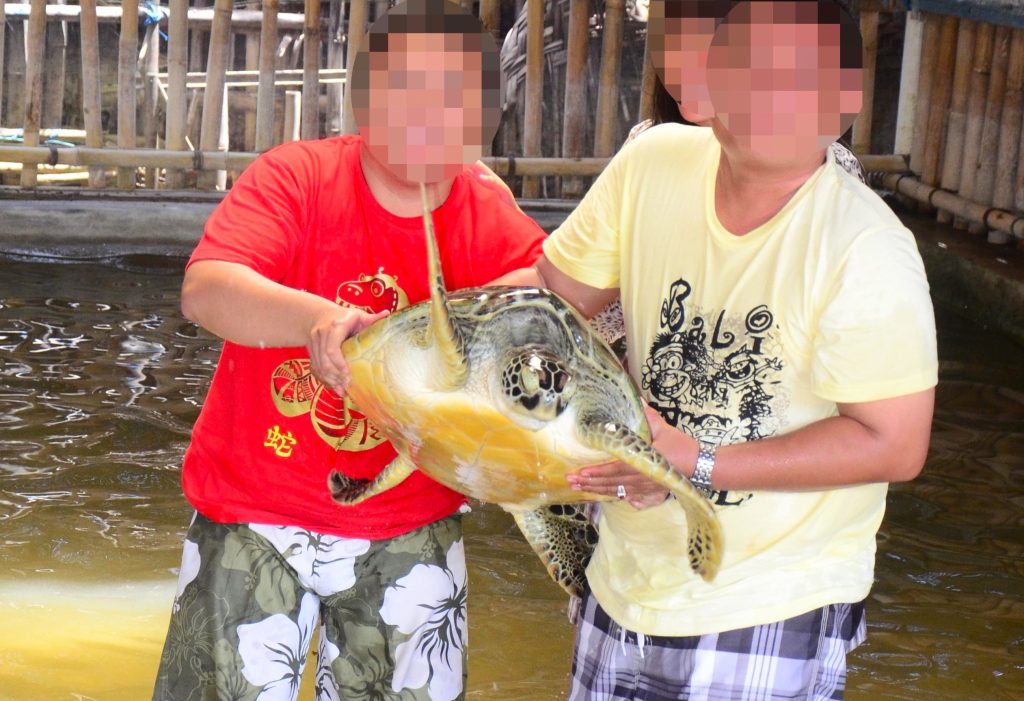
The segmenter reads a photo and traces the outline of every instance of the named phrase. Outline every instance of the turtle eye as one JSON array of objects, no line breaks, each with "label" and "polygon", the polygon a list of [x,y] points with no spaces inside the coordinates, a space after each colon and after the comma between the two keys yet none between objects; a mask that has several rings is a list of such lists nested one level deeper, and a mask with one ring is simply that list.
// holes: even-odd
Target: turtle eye
[{"label": "turtle eye", "polygon": [[572,393],[571,376],[564,364],[551,354],[539,349],[528,349],[511,356],[502,374],[502,389],[513,410],[540,419],[553,419],[563,412]]}]

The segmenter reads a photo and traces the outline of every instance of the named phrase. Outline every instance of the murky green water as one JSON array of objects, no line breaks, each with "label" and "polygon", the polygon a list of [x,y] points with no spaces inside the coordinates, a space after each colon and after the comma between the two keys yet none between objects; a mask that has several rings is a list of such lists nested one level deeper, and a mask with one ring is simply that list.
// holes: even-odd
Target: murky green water
[{"label": "murky green water", "polygon": [[[182,534],[191,512],[178,488],[180,459],[216,362],[217,342],[180,318],[177,307],[182,260],[138,260],[112,265],[32,263],[0,260],[0,589],[0,700],[74,699],[133,700],[147,698],[169,612]],[[930,461],[923,476],[912,484],[893,488],[880,542],[878,580],[869,607],[869,641],[852,656],[849,700],[1024,699],[1024,378],[1024,350],[996,334],[981,331],[949,315],[940,316],[942,376]],[[471,586],[471,697],[507,701],[563,698],[570,662],[572,632],[563,615],[563,599],[502,512],[478,507],[466,524]]]}]

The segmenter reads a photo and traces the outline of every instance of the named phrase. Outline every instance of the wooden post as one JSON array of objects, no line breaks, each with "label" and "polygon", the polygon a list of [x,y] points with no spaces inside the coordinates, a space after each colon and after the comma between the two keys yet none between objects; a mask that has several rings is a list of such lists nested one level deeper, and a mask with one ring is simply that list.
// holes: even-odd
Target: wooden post
[{"label": "wooden post", "polygon": [[[576,158],[584,155],[585,122],[587,114],[587,96],[586,73],[589,43],[589,24],[590,4],[589,0],[570,0],[566,70],[566,85],[565,89],[562,148],[562,156],[569,158]],[[583,183],[580,178],[563,179],[563,197],[578,198],[582,195]]]},{"label": "wooden post", "polygon": [[955,60],[959,19],[954,16],[942,16],[938,45],[938,54],[935,60],[935,75],[933,79],[929,104],[919,105],[918,110],[927,107],[928,120],[924,138],[924,148],[921,157],[921,181],[929,185],[938,185],[939,160],[945,140],[946,119],[949,108]]},{"label": "wooden post", "polygon": [[[147,28],[144,40],[145,62],[145,72],[142,83],[144,92],[142,121],[144,145],[148,148],[156,148],[158,139],[157,130],[157,116],[159,96],[158,79],[157,75],[160,71],[160,28],[158,24],[150,24]],[[145,187],[152,190],[156,187],[158,176],[158,169],[148,167],[145,171]],[[159,0],[155,6],[159,10]]]},{"label": "wooden post", "polygon": [[286,142],[299,140],[301,136],[300,128],[302,107],[302,96],[300,91],[288,90],[285,94],[284,128],[283,141]]},{"label": "wooden post", "polygon": [[[167,57],[168,67],[167,110],[165,140],[167,149],[177,151],[186,150],[186,125],[187,105],[186,92],[188,36],[188,22],[187,18],[188,0],[170,0],[170,8]],[[165,175],[168,188],[177,189],[184,187],[184,174],[182,170],[169,169]]]},{"label": "wooden post", "polygon": [[302,90],[303,106],[301,134],[303,139],[318,139],[320,130],[319,97],[319,67],[321,42],[320,19],[321,0],[305,0],[305,18],[303,34],[303,85]]},{"label": "wooden post", "polygon": [[500,42],[500,11],[501,9],[499,0],[480,0],[480,19],[486,30],[490,32],[494,37],[496,42]]},{"label": "wooden post", "polygon": [[263,22],[261,27],[259,68],[260,73],[257,97],[256,132],[255,150],[261,152],[270,149],[274,143],[274,116],[275,96],[274,79],[276,68],[276,51],[278,38],[277,19],[279,4],[278,0],[264,0],[262,10]]},{"label": "wooden post", "polygon": [[[367,27],[368,0],[350,0],[346,64],[346,70],[351,70],[359,50],[362,46]],[[344,99],[343,132],[347,134],[357,133],[358,128],[352,108],[350,84],[347,80]]]},{"label": "wooden post", "polygon": [[[985,112],[973,200],[982,205],[991,205],[994,188],[1002,110],[1006,88],[1011,34],[1012,30],[1009,26],[999,25],[995,31],[995,42]],[[974,222],[967,228],[970,234],[981,234],[986,229],[982,223]]]},{"label": "wooden post", "polygon": [[[86,133],[85,142],[86,146],[92,148],[103,148],[103,142],[98,24],[96,14],[96,0],[81,0],[80,36],[81,40],[83,119]],[[101,188],[106,186],[106,175],[103,166],[91,166],[89,170],[89,188]]]},{"label": "wooden post", "polygon": [[6,4],[0,1],[0,125],[4,124],[4,108],[3,99],[4,95],[5,63],[6,17]]},{"label": "wooden post", "polygon": [[920,72],[920,65],[923,31],[923,19],[919,11],[907,12],[906,18],[898,110],[894,148],[895,154],[910,154],[913,138],[913,126],[916,120],[916,109]]},{"label": "wooden post", "polygon": [[852,139],[852,144],[854,152],[868,154],[871,150],[871,139],[873,120],[873,111],[878,42],[879,4],[876,0],[871,2],[862,2],[860,18],[863,52],[863,104],[862,109],[854,124]]},{"label": "wooden post", "polygon": [[[63,104],[65,88],[66,55],[67,45],[67,22],[48,22],[46,28],[44,90],[41,124],[44,128],[60,128],[63,123]],[[66,0],[51,0],[50,4],[64,5]]]},{"label": "wooden post", "polygon": [[[231,31],[232,0],[215,0],[206,73],[206,86],[203,100],[200,139],[200,150],[205,151],[217,150],[220,140],[220,130],[224,103],[225,81]],[[226,171],[204,171],[198,174],[197,183],[200,189],[214,189],[226,181]]]},{"label": "wooden post", "polygon": [[[343,55],[342,24],[344,5],[343,0],[329,0],[329,31],[327,41],[327,69],[343,69]],[[328,136],[338,135],[342,129],[344,89],[342,83],[332,83],[327,86],[326,132]]]},{"label": "wooden post", "polygon": [[914,118],[913,139],[910,152],[910,170],[920,175],[923,169],[922,159],[924,154],[925,144],[924,140],[930,116],[931,93],[938,50],[938,44],[942,19],[939,15],[926,14],[923,33],[917,99]]},{"label": "wooden post", "polygon": [[650,32],[648,32],[645,41],[641,81],[640,102],[638,112],[639,121],[653,119],[655,109],[654,105],[658,79],[651,52],[651,43]]},{"label": "wooden post", "polygon": [[[523,147],[525,156],[540,156],[542,143],[541,129],[543,116],[544,70],[544,26],[545,0],[527,0],[526,74]],[[535,178],[524,178],[522,185],[522,198],[538,198],[540,191],[540,182]]]},{"label": "wooden post", "polygon": [[[137,99],[135,85],[138,51],[138,0],[125,0],[122,4],[121,30],[119,44],[117,146],[123,149],[133,149],[137,148],[136,137]],[[118,169],[117,184],[120,189],[133,189],[135,185],[136,169],[131,167],[122,167]]]},{"label": "wooden post", "polygon": [[[978,22],[975,41],[973,65],[968,98],[963,157],[959,187],[959,194],[967,199],[972,199],[975,187],[985,109],[985,98],[989,84],[993,54],[995,25]],[[954,227],[961,229],[966,228],[966,220],[954,217]]]},{"label": "wooden post", "polygon": [[1006,91],[1003,107],[992,203],[994,207],[1010,210],[1014,208],[1014,194],[1024,110],[1024,49],[1024,28],[1015,28],[1012,33],[1007,73]]},{"label": "wooden post", "polygon": [[[942,187],[951,191],[956,191],[960,185],[963,162],[966,127],[967,102],[974,59],[975,40],[977,29],[977,23],[968,19],[961,19],[958,35],[951,101],[947,124],[947,134],[940,182]],[[949,223],[952,219],[952,214],[944,210],[939,210],[937,217],[940,223]]]},{"label": "wooden post", "polygon": [[611,156],[617,149],[620,72],[625,5],[624,0],[606,0],[599,89],[597,108],[595,146],[595,155],[599,157]]},{"label": "wooden post", "polygon": [[[32,0],[28,26],[25,83],[25,103],[23,140],[26,146],[38,146],[40,142],[40,125],[43,96],[43,81],[46,19],[45,14],[46,0]],[[37,165],[24,164],[21,173],[21,186],[31,188],[37,185]]]}]

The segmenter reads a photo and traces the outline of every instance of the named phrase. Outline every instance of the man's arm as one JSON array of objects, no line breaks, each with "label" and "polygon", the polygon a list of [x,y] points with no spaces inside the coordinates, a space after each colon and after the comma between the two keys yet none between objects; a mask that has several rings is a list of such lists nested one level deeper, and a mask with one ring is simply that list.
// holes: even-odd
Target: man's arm
[{"label": "man's arm", "polygon": [[308,347],[314,374],[336,391],[343,392],[348,383],[348,369],[340,349],[342,341],[386,314],[370,315],[363,311],[343,307],[317,295],[280,285],[243,264],[214,260],[198,260],[188,267],[183,284],[181,298],[182,311],[185,317],[220,337],[241,345],[259,347]]},{"label": "man's arm", "polygon": [[532,267],[515,270],[489,283],[493,286],[502,285],[545,288],[557,294],[575,307],[580,313],[589,318],[595,315],[619,296],[618,288],[601,289],[584,284],[559,270],[547,257],[542,255]]},{"label": "man's arm", "polygon": [[[813,490],[876,482],[899,482],[914,479],[923,467],[929,443],[935,392],[934,388],[913,394],[871,402],[839,405],[839,415],[818,421],[803,428],[781,436],[724,446],[718,450],[711,485],[717,490]],[[664,490],[619,462],[584,469],[569,478],[574,487],[614,497],[618,485],[625,485],[633,506],[648,506],[664,500]],[[654,446],[684,477],[692,476],[697,456],[696,439],[665,423],[653,409],[646,410],[654,438]]]}]

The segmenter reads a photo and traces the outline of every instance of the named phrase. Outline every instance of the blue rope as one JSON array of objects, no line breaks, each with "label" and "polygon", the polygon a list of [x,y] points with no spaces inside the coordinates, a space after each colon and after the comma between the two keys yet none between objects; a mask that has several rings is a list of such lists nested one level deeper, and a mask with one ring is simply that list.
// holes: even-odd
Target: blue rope
[{"label": "blue rope", "polygon": [[[167,8],[162,7],[155,5],[151,0],[147,0],[144,10],[145,14],[144,25],[147,27],[152,24],[158,24],[164,19],[169,17],[169,12]],[[168,40],[167,34],[159,29],[160,36],[166,41]]]}]

